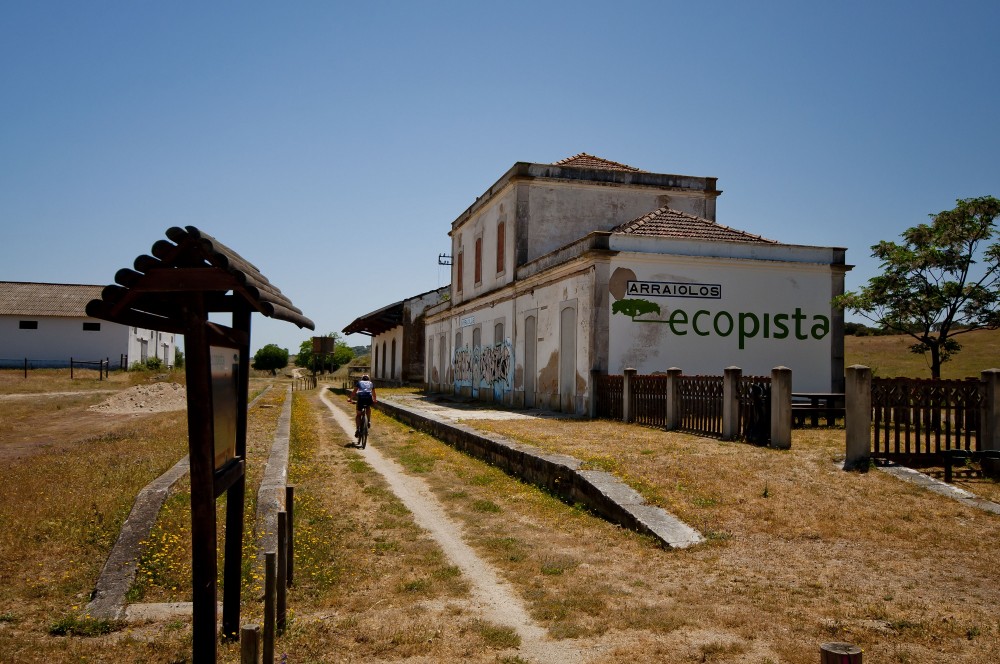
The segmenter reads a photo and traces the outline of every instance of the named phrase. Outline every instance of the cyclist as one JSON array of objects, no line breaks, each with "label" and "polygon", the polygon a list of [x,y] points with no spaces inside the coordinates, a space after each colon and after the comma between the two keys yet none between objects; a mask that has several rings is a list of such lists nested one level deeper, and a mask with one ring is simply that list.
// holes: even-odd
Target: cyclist
[{"label": "cyclist", "polygon": [[370,379],[369,374],[364,374],[360,380],[356,382],[354,389],[352,393],[352,398],[356,404],[356,429],[355,436],[360,437],[360,425],[362,415],[367,415],[370,429],[371,415],[371,404],[377,401],[374,384]]}]

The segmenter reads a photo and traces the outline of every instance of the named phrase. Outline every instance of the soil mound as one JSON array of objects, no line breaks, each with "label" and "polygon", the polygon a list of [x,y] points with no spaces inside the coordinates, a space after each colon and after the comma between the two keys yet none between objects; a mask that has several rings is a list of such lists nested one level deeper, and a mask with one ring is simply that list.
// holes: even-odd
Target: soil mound
[{"label": "soil mound", "polygon": [[90,407],[90,410],[116,414],[126,414],[147,413],[182,410],[187,409],[186,387],[176,383],[154,383],[147,385],[138,385],[118,393],[99,404]]}]

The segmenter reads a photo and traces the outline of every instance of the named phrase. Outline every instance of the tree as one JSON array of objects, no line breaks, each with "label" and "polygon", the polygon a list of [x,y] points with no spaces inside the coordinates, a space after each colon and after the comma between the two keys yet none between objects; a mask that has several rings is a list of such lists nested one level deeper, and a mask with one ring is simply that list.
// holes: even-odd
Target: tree
[{"label": "tree", "polygon": [[654,312],[660,315],[660,308],[657,304],[644,299],[623,299],[613,303],[612,308],[612,313],[622,313],[632,318],[645,314]]},{"label": "tree", "polygon": [[275,344],[267,344],[256,352],[252,366],[257,370],[270,370],[273,376],[276,374],[276,370],[284,368],[288,365],[288,353],[287,349],[280,348]]},{"label": "tree", "polygon": [[910,336],[916,342],[910,346],[911,352],[929,355],[932,378],[940,378],[941,365],[962,348],[953,337],[979,329],[992,329],[1000,326],[1000,242],[993,222],[1000,214],[1000,200],[990,196],[958,200],[955,208],[930,216],[931,222],[910,228],[902,233],[903,244],[883,241],[872,247],[872,256],[881,260],[882,275],[872,278],[860,291],[847,293],[834,299],[834,304],[868,319],[887,329]]}]

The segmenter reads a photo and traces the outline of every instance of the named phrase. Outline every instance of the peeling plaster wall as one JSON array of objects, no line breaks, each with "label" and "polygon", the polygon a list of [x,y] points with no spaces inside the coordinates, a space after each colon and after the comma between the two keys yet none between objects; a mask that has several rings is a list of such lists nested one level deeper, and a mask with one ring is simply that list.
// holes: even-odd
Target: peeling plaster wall
[{"label": "peeling plaster wall", "polygon": [[[582,415],[588,412],[590,371],[593,361],[592,346],[594,282],[592,269],[583,269],[582,271],[550,284],[540,286],[518,296],[516,306],[518,313],[518,338],[515,344],[515,374],[520,376],[515,385],[516,403],[525,404],[524,360],[527,344],[535,343],[536,369],[534,403],[536,407],[554,410],[565,410]],[[560,398],[561,389],[560,382],[560,314],[565,304],[576,308],[576,351],[573,359],[575,379],[572,388],[574,395],[571,408],[564,408]],[[536,317],[536,334],[533,340],[522,337],[526,314]]]},{"label": "peeling plaster wall", "polygon": [[523,262],[528,262],[581,238],[593,231],[607,231],[665,205],[677,210],[714,220],[714,197],[708,197],[701,191],[672,191],[656,188],[643,188],[623,186],[599,186],[546,181],[521,185],[527,189],[527,222],[519,230],[526,239],[527,252]]},{"label": "peeling plaster wall", "polygon": [[[479,210],[452,233],[452,301],[456,304],[469,300],[510,283],[513,279],[513,266],[516,208],[516,191],[512,185]],[[504,222],[504,269],[497,271],[497,229],[500,221]],[[475,282],[475,246],[477,237],[482,239],[482,273],[480,282]],[[458,255],[462,253],[463,275],[458,274]],[[463,291],[456,290],[460,278]]]}]

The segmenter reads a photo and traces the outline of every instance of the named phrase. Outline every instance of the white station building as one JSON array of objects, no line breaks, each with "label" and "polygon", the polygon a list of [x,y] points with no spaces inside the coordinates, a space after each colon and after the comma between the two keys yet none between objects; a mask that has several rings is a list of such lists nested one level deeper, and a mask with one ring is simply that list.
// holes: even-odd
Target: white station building
[{"label": "white station building", "polygon": [[629,366],[646,375],[677,367],[687,374],[721,374],[727,366],[739,366],[745,375],[767,375],[776,366],[791,367],[795,392],[843,391],[843,315],[830,301],[844,291],[846,249],[785,244],[716,223],[716,178],[652,173],[584,153],[552,164],[516,163],[451,224],[452,280],[449,298],[424,310],[425,382],[431,391],[450,392],[518,407],[538,407],[580,414],[588,413],[593,372],[620,373]]},{"label": "white station building", "polygon": [[123,362],[130,365],[156,356],[166,367],[174,364],[176,339],[174,334],[112,323],[87,316],[85,309],[90,300],[100,298],[103,286],[95,285],[24,282],[0,282],[0,362],[5,366],[15,366],[26,358],[35,367],[68,367],[71,358],[80,361],[109,360],[111,366],[116,367]]}]

